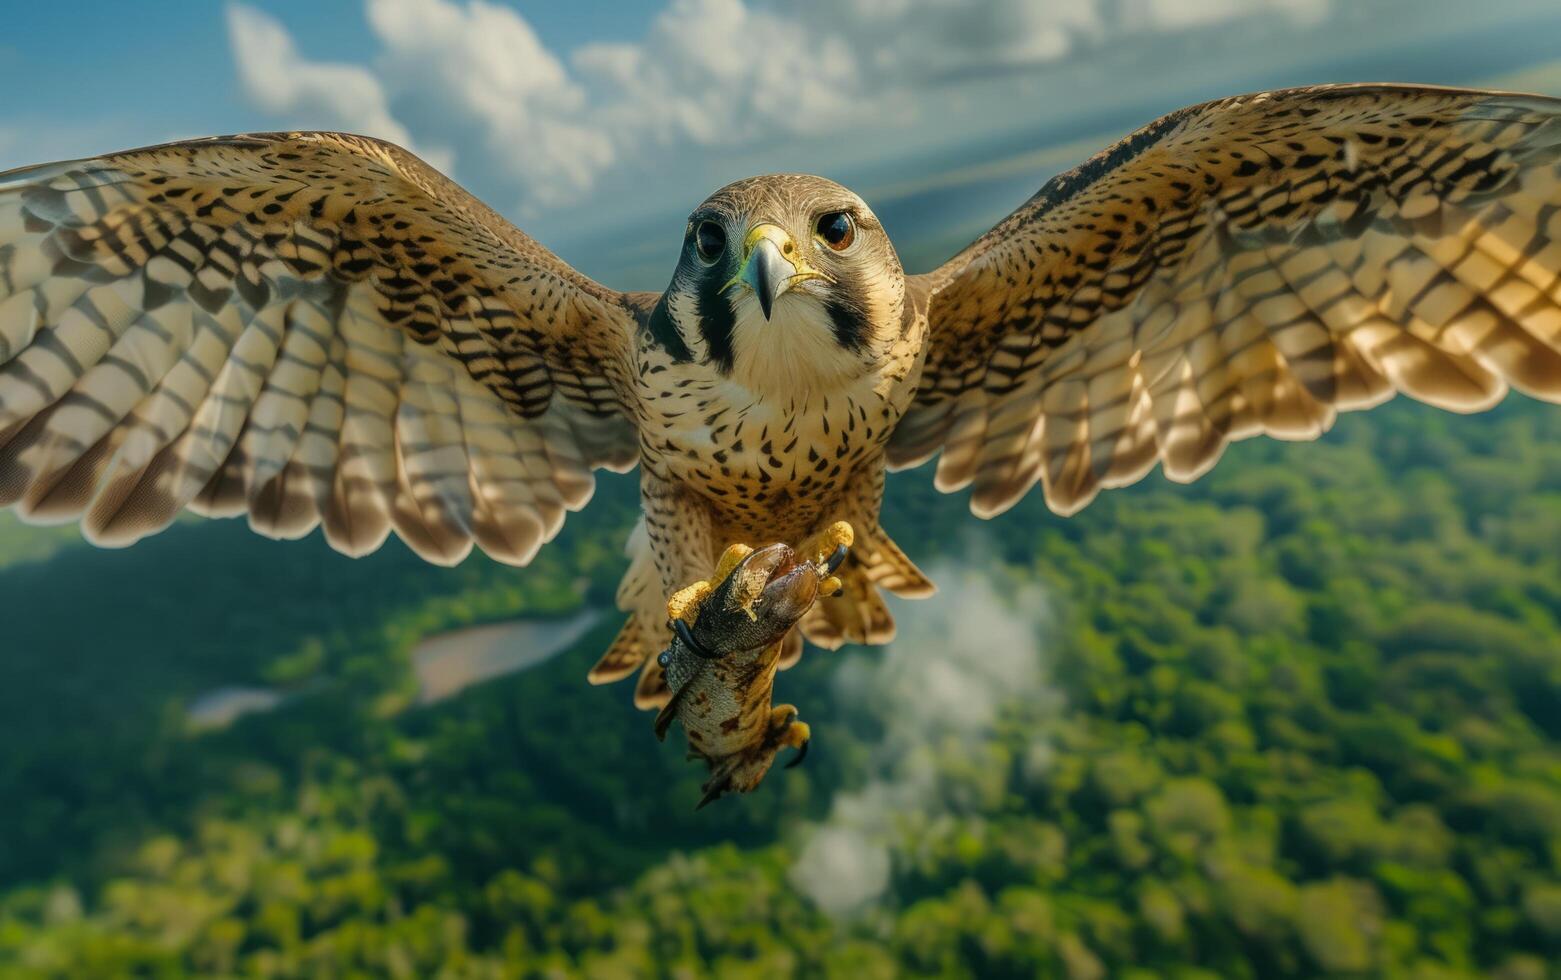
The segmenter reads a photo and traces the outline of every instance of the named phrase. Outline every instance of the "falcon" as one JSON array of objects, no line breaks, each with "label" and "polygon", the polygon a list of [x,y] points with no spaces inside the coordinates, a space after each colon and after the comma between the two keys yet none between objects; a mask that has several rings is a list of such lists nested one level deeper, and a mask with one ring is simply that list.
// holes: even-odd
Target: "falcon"
[{"label": "falcon", "polygon": [[[1456,412],[1487,410],[1509,389],[1561,401],[1561,100],[1390,84],[1309,87],[1237,97],[1172,112],[1046,184],[1020,208],[938,269],[907,276],[881,223],[858,195],[820,176],[770,175],[725,186],[693,210],[665,293],[615,292],[584,277],[404,149],[363,137],[317,131],[216,137],[22,169],[0,176],[0,501],[33,522],[79,521],[91,542],[120,547],[167,526],[182,511],[246,518],[258,533],[296,539],[318,528],[337,551],[362,556],[395,532],[423,558],[449,566],[477,547],[499,561],[523,566],[593,494],[593,470],[639,467],[643,510],[618,598],[628,622],[589,677],[598,684],[639,672],[638,704],[665,706],[671,696],[656,654],[666,646],[668,597],[712,572],[730,542],[791,541],[812,562],[838,520],[854,530],[851,558],[799,620],[758,664],[769,674],[797,659],[803,635],[820,647],[889,641],[895,629],[881,592],[925,597],[934,587],[878,524],[885,473],[938,457],[934,480],[944,492],[968,488],[976,516],[1001,514],[1038,482],[1050,508],[1065,515],[1156,467],[1181,483],[1207,472],[1230,442],[1255,435],[1314,440],[1344,411],[1374,406],[1398,392]],[[769,575],[800,566],[768,556]]]}]

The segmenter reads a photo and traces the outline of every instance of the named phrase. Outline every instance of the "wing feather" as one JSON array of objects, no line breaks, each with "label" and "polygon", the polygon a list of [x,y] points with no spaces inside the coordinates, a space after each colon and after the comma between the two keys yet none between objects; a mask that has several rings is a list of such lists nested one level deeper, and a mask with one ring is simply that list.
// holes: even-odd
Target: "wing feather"
[{"label": "wing feather", "polygon": [[944,266],[912,283],[927,295],[931,336],[916,399],[890,442],[891,463],[911,466],[941,451],[936,482],[945,491],[973,485],[972,508],[983,516],[1000,513],[1039,481],[1051,508],[1068,514],[1087,504],[1100,489],[1132,483],[1159,462],[1171,480],[1192,481],[1213,466],[1230,442],[1258,434],[1310,440],[1329,430],[1338,411],[1371,407],[1398,392],[1461,413],[1490,408],[1512,387],[1535,397],[1561,402],[1561,102],[1540,97],[1402,86],[1326,86],[1234,98],[1175,112],[1044,187],[1032,200]]},{"label": "wing feather", "polygon": [[332,546],[353,556],[374,550],[393,530],[432,562],[457,563],[476,545],[500,560],[523,565],[593,493],[595,467],[628,468],[636,459],[637,439],[621,401],[630,339],[644,304],[585,279],[423,163],[389,144],[340,134],[293,132],[201,140],[0,174],[0,505],[13,504],[29,520],[76,520],[96,543],[119,546],[161,529],[186,508],[214,517],[245,514],[258,532],[291,539],[321,527]]}]

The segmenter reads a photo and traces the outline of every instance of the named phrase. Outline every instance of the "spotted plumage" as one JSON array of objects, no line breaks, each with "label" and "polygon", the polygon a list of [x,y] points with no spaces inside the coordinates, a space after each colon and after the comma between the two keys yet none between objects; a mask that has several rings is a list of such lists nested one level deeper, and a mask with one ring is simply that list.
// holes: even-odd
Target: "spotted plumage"
[{"label": "spotted plumage", "polygon": [[1159,462],[1172,480],[1191,481],[1214,465],[1227,442],[1262,433],[1290,439],[1313,439],[1329,428],[1337,411],[1371,407],[1398,392],[1458,412],[1490,408],[1511,385],[1540,399],[1561,400],[1561,105],[1554,99],[1399,86],[1332,86],[1239,97],[1175,112],[1046,186],[1028,203],[940,269],[916,282],[932,296],[932,333],[916,402],[895,434],[889,459],[904,467],[941,451],[936,480],[945,491],[972,485],[972,509],[984,516],[1000,513],[1039,480],[1053,510],[1071,514],[1104,488],[1135,482]]},{"label": "spotted plumage", "polygon": [[[473,547],[522,565],[591,494],[593,468],[640,465],[644,512],[618,599],[629,622],[590,677],[603,682],[641,671],[636,700],[658,706],[670,695],[653,654],[666,646],[666,597],[709,572],[729,542],[806,541],[842,518],[858,530],[839,596],[820,599],[800,626],[819,645],[887,641],[894,627],[879,590],[926,596],[933,587],[877,523],[885,471],[938,456],[937,486],[972,489],[972,508],[984,517],[1008,508],[1038,481],[1051,507],[1066,514],[1160,465],[1176,481],[1205,473],[1230,441],[1257,434],[1314,439],[1344,410],[1369,407],[1398,392],[1460,412],[1489,408],[1511,387],[1561,401],[1561,102],[1537,97],[1398,86],[1331,86],[1238,97],[1174,112],[1044,186],[1030,201],[938,270],[908,277],[869,206],[822,177],[758,177],[721,188],[692,213],[665,293],[617,293],[586,279],[407,152],[370,139],[318,132],[202,139],[0,176],[0,499],[34,521],[80,520],[93,541],[122,545],[167,525],[181,509],[241,515],[263,534],[295,538],[320,525],[334,548],[361,555],[395,531],[430,561],[457,562]],[[785,666],[802,648],[796,630],[762,662]]]},{"label": "spotted plumage", "polygon": [[349,555],[370,552],[394,529],[425,558],[450,565],[476,544],[499,559],[522,565],[592,493],[592,466],[631,467],[637,440],[618,393],[627,387],[626,337],[638,319],[632,304],[574,273],[471,197],[403,151],[372,140],[334,134],[266,134],[197,141],[11,172],[0,181],[0,501],[39,521],[80,520],[88,537],[103,545],[124,545],[166,526],[185,507],[217,515],[247,514],[256,531],[295,538],[321,525],[330,544]]}]

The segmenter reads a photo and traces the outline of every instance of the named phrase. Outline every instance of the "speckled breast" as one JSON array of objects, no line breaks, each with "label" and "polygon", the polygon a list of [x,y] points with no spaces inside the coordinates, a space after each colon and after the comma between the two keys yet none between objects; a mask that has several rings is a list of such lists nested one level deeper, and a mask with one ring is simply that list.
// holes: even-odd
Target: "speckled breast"
[{"label": "speckled breast", "polygon": [[714,378],[678,389],[676,396],[652,399],[640,431],[647,464],[658,475],[684,485],[709,500],[726,528],[781,540],[801,537],[827,518],[853,475],[881,465],[883,447],[910,398],[909,387],[886,385],[876,378],[865,378],[834,391],[803,393],[785,398],[758,398],[733,382]]}]

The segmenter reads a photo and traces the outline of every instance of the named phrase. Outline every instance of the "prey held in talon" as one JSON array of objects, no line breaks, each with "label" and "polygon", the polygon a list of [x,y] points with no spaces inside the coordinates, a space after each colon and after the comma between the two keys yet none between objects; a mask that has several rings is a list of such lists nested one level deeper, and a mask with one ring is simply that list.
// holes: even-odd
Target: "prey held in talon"
[{"label": "prey held in talon", "polygon": [[797,551],[780,542],[756,550],[744,544],[733,544],[722,554],[711,580],[701,580],[675,593],[667,606],[672,642],[656,659],[672,695],[655,718],[656,737],[663,738],[674,719],[683,724],[691,758],[704,760],[710,771],[700,808],[727,792],[749,792],[761,782],[781,748],[799,751],[787,768],[802,762],[810,743],[810,730],[791,705],[771,706],[773,685],[786,638],[820,597],[835,595],[842,584],[836,573],[846,560],[853,537],[849,523],[837,522],[809,546]]}]

